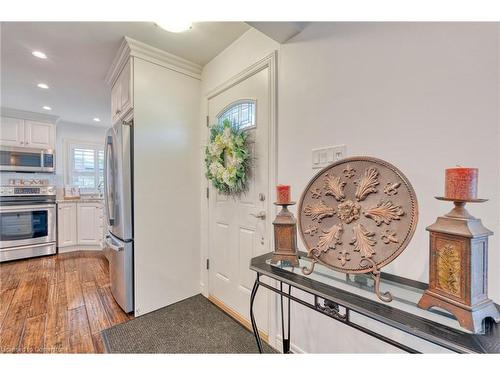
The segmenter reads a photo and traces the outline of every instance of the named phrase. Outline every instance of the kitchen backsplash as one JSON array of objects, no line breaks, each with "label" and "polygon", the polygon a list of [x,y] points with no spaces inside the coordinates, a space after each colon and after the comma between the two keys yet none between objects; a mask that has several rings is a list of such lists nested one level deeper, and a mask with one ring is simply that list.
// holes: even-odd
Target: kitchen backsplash
[{"label": "kitchen backsplash", "polygon": [[10,179],[18,179],[31,180],[33,179],[48,180],[49,185],[53,185],[59,187],[63,187],[63,176],[51,173],[29,173],[7,172],[0,172],[0,185],[8,185]]}]

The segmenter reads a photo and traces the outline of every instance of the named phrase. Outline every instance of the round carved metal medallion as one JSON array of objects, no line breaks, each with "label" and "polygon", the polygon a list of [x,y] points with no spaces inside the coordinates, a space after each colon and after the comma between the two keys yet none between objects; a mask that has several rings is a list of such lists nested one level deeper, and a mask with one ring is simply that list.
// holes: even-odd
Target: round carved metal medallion
[{"label": "round carved metal medallion", "polygon": [[314,176],[301,196],[298,207],[298,222],[299,232],[311,258],[320,263],[337,270],[348,273],[357,273],[374,272],[392,261],[406,248],[414,233],[418,218],[418,209],[416,195],[409,181],[396,167],[385,161],[370,157],[351,157],[332,164]]}]

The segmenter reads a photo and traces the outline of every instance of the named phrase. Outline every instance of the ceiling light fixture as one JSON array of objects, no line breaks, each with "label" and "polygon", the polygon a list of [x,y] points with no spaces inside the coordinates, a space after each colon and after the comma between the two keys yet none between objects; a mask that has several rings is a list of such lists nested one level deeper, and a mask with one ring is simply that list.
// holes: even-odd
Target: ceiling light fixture
[{"label": "ceiling light fixture", "polygon": [[161,28],[167,31],[174,33],[179,33],[185,31],[186,31],[192,28],[192,22],[188,21],[176,20],[168,20],[170,21],[165,21],[155,22],[156,25]]},{"label": "ceiling light fixture", "polygon": [[36,85],[40,88],[45,89],[49,89],[49,86],[47,84],[43,83],[39,83]]},{"label": "ceiling light fixture", "polygon": [[42,107],[44,110],[48,110],[49,111],[53,109],[49,106],[44,106]]},{"label": "ceiling light fixture", "polygon": [[41,59],[47,59],[47,58],[46,54],[40,51],[33,51],[32,54],[34,56]]},{"label": "ceiling light fixture", "polygon": [[98,118],[96,117],[92,119],[94,120],[92,121],[98,122],[102,121]]}]

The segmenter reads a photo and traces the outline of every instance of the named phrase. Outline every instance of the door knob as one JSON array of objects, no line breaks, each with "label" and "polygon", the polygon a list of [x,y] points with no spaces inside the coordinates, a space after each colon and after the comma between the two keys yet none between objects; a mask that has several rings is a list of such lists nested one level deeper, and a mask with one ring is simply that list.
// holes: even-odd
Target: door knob
[{"label": "door knob", "polygon": [[266,217],[266,213],[265,211],[261,211],[257,214],[255,214],[251,213],[250,215],[256,218],[258,218],[264,220]]}]

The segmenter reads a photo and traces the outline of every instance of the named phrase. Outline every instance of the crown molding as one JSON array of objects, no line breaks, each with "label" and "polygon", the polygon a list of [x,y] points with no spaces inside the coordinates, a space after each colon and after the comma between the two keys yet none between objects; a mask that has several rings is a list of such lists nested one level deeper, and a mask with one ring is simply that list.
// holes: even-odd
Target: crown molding
[{"label": "crown molding", "polygon": [[117,78],[123,67],[131,56],[145,60],[200,80],[201,78],[202,67],[195,63],[146,44],[125,36],[115,57],[110,68],[106,74],[105,81],[108,85],[112,86]]},{"label": "crown molding", "polygon": [[53,115],[28,111],[17,109],[5,107],[1,107],[0,111],[2,116],[18,118],[28,120],[43,122],[55,124],[59,121],[60,117]]}]

